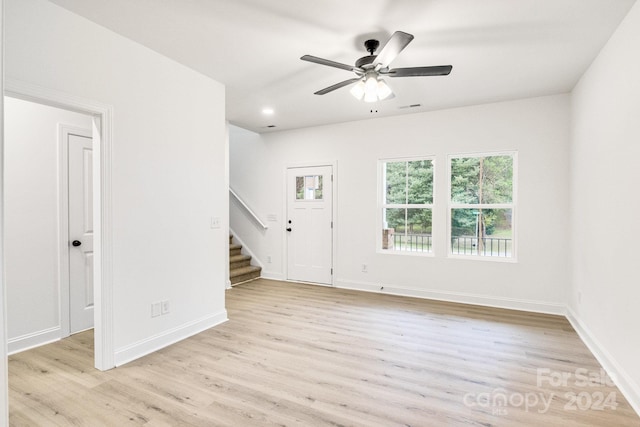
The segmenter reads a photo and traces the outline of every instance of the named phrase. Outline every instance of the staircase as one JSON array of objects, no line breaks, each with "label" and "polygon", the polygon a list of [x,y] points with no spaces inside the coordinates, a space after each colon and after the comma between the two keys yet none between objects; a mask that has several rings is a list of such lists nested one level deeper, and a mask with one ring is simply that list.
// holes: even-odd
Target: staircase
[{"label": "staircase", "polygon": [[251,265],[251,256],[242,254],[242,245],[236,244],[233,243],[233,236],[229,235],[229,248],[230,252],[229,261],[230,265],[229,268],[231,285],[237,284],[252,280],[260,277],[261,267],[257,266]]}]

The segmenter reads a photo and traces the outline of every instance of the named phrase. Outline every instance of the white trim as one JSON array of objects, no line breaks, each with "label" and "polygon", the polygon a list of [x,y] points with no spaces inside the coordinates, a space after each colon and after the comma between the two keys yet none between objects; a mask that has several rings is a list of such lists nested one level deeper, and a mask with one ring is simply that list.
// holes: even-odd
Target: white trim
[{"label": "white trim", "polygon": [[469,255],[459,254],[449,254],[448,259],[455,260],[459,260],[482,261],[482,262],[486,261],[502,263],[518,263],[518,260],[512,257],[496,256]]},{"label": "white trim", "polygon": [[499,150],[497,151],[483,151],[465,152],[454,154],[449,154],[448,157],[451,158],[463,158],[478,157],[501,156],[508,156],[518,151],[516,150]]},{"label": "white trim", "polygon": [[[225,145],[224,164],[225,162],[224,171],[224,184],[225,188],[230,188],[229,177],[229,143],[230,139],[229,132],[229,121],[225,119]],[[231,289],[230,270],[230,262],[229,264],[230,253],[227,246],[224,250],[225,266],[226,264],[225,273],[225,289]],[[226,208],[224,214],[224,222],[227,226],[227,237],[230,233],[230,220],[229,216],[230,210],[230,200],[226,199]]]},{"label": "white trim", "polygon": [[115,355],[115,362],[116,366],[120,366],[192,336],[225,322],[228,320],[226,309],[222,311],[165,331],[124,347],[116,350]]},{"label": "white trim", "polygon": [[261,272],[261,278],[262,278],[270,280],[283,281],[287,281],[286,277],[285,277],[284,273],[264,270],[262,271]]},{"label": "white trim", "polygon": [[[434,244],[433,235],[431,244],[432,246],[432,252],[410,251],[400,250],[396,250],[377,248],[376,253],[384,256],[389,255],[411,256],[418,257],[434,258],[435,256],[433,249]],[[380,247],[381,245],[381,239],[380,241]]]},{"label": "white trim", "polygon": [[68,184],[68,135],[77,135],[92,138],[92,130],[86,129],[65,124],[59,122],[58,127],[58,213],[58,277],[60,320],[60,331],[61,337],[66,337],[70,335],[70,282],[69,259],[69,216],[68,205],[69,201]]},{"label": "white trim", "polygon": [[557,315],[565,315],[566,311],[566,307],[564,303],[560,303],[491,296],[461,292],[446,291],[430,289],[412,289],[386,284],[362,282],[336,279],[336,287],[377,293],[411,297],[466,304],[523,311]]},{"label": "white trim", "polygon": [[4,79],[4,94],[25,100],[86,114],[93,115],[93,140],[94,152],[93,160],[94,172],[94,257],[95,337],[95,367],[103,371],[115,367],[113,339],[113,324],[112,243],[111,235],[112,231],[111,216],[112,207],[111,180],[111,167],[113,124],[113,107],[55,90],[12,79]]},{"label": "white trim", "polygon": [[10,355],[24,351],[47,344],[61,340],[61,328],[57,326],[51,328],[23,335],[18,337],[12,338],[8,340],[8,355]]},{"label": "white trim", "polygon": [[[8,379],[7,338],[7,315],[6,292],[4,273],[0,274],[0,425],[9,425],[9,402]],[[4,160],[4,97],[0,97],[0,272],[4,272]],[[4,92],[4,0],[0,0],[0,94]]]},{"label": "white trim", "polygon": [[582,340],[604,369],[625,397],[637,414],[640,414],[640,385],[630,376],[584,324],[570,306],[567,309],[566,317]]}]

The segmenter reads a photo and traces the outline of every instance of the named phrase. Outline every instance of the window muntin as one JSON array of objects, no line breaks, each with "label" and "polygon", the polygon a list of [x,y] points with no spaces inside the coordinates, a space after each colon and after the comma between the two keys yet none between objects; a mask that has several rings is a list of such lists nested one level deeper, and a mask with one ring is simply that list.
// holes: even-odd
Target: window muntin
[{"label": "window muntin", "polygon": [[404,160],[382,160],[382,243],[381,247],[382,251],[424,253],[432,253],[432,222],[433,200],[434,158],[421,158]]},{"label": "window muntin", "polygon": [[449,254],[453,256],[469,256],[474,257],[515,259],[514,230],[515,190],[515,177],[516,153],[507,153],[450,157],[450,166],[449,237]]}]

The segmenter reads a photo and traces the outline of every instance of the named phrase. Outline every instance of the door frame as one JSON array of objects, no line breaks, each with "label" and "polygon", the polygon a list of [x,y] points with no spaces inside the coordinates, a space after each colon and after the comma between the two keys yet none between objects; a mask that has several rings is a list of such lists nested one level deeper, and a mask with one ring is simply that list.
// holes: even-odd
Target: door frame
[{"label": "door frame", "polygon": [[59,276],[60,321],[61,339],[70,336],[70,302],[71,288],[70,281],[69,226],[69,182],[68,178],[69,168],[68,150],[69,146],[68,135],[77,135],[90,138],[94,138],[92,130],[60,123],[58,127],[58,174],[59,215],[58,236],[58,258],[59,264],[58,268]]},{"label": "door frame", "polygon": [[[115,367],[115,358],[113,330],[113,293],[112,272],[113,268],[112,251],[112,194],[111,190],[112,160],[113,110],[112,106],[72,95],[56,90],[30,84],[5,77],[4,84],[4,95],[20,99],[89,115],[93,117],[92,135],[94,148],[93,167],[94,275],[94,366],[100,370],[107,370]],[[63,239],[68,241],[68,236]]]},{"label": "door frame", "polygon": [[333,225],[331,230],[332,236],[332,248],[331,261],[333,273],[331,276],[331,285],[321,284],[315,284],[319,286],[325,286],[336,287],[336,276],[337,270],[336,266],[337,240],[337,229],[338,225],[336,212],[337,214],[338,174],[337,161],[319,161],[317,162],[287,163],[284,168],[283,177],[283,212],[282,216],[283,220],[281,233],[283,241],[283,249],[282,256],[284,269],[283,270],[283,276],[285,281],[295,282],[288,279],[288,252],[287,225],[286,223],[288,215],[288,170],[296,168],[331,166],[333,178],[332,182],[332,189],[331,210]]}]

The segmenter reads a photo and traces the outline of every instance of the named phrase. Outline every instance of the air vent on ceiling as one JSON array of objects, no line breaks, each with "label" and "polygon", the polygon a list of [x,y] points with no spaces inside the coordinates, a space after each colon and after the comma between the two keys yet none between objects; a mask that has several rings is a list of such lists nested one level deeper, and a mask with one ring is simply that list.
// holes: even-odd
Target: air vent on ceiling
[{"label": "air vent on ceiling", "polygon": [[412,105],[408,105],[397,107],[400,109],[404,109],[420,107],[422,105],[420,104],[410,104]]}]

